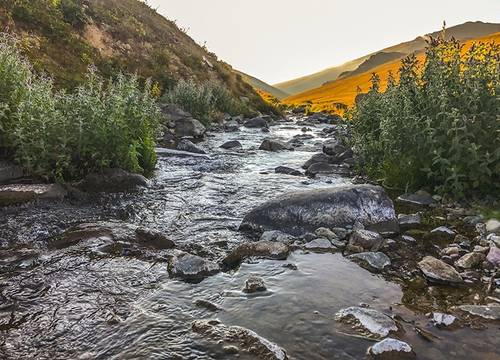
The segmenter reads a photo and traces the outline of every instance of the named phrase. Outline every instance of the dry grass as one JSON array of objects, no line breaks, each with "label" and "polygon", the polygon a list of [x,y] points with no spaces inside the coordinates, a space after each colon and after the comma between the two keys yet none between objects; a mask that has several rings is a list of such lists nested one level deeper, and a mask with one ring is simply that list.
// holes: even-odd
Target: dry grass
[{"label": "dry grass", "polygon": [[[384,91],[387,84],[387,78],[390,71],[396,76],[400,66],[400,60],[397,60],[381,65],[364,73],[347,78],[338,80],[314,89],[287,98],[282,101],[286,104],[296,106],[310,103],[312,111],[319,111],[338,112],[335,105],[339,103],[349,106],[353,105],[359,89],[363,92],[367,92],[371,85],[370,80],[373,72],[377,73],[381,79],[381,87]],[[500,32],[491,35],[479,38],[466,42],[464,47],[464,51],[470,48],[474,42],[486,42],[493,41],[500,44]],[[420,52],[417,56],[419,61],[424,61],[424,54]]]}]

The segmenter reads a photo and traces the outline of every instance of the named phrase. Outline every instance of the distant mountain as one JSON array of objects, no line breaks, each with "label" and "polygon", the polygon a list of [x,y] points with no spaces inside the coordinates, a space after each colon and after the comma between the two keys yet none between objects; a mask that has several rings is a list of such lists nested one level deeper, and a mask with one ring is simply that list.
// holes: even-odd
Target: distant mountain
[{"label": "distant mountain", "polygon": [[[440,34],[440,30],[432,33],[420,36],[413,40],[389,47],[338,66],[329,68],[319,72],[306,76],[277,84],[272,86],[293,95],[312,89],[319,87],[323,84],[336,80],[342,74],[347,72],[354,71],[362,64],[372,56],[382,52],[387,53],[399,53],[408,54],[419,51],[425,48],[427,39],[431,36],[436,36]],[[458,40],[466,40],[489,35],[495,33],[500,32],[500,24],[477,22],[468,22],[463,24],[451,27],[446,30],[446,38],[454,37]]]},{"label": "distant mountain", "polygon": [[383,64],[397,59],[400,59],[407,55],[407,54],[399,52],[380,52],[371,56],[360,65],[356,69],[352,71],[347,71],[339,75],[339,79],[363,73]]},{"label": "distant mountain", "polygon": [[242,72],[234,69],[234,72],[240,75],[245,82],[249,84],[254,88],[270,94],[276,98],[280,100],[286,98],[292,94],[287,93],[268,84],[263,81]]},{"label": "distant mountain", "polygon": [[[390,72],[396,76],[401,65],[401,61],[397,59],[385,63],[370,69],[362,73],[356,74],[335,80],[324,85],[289,97],[283,100],[284,104],[294,105],[300,105],[309,104],[313,111],[336,111],[338,104],[350,106],[354,104],[359,89],[363,92],[368,91],[371,84],[370,80],[374,72],[379,75],[381,82],[381,89],[384,90],[387,84],[387,79]],[[471,47],[473,43],[479,41],[488,42],[493,41],[500,44],[500,32],[494,34],[472,39],[465,42],[465,48]],[[418,60],[422,62],[425,60],[425,55],[423,50],[416,53]]]}]

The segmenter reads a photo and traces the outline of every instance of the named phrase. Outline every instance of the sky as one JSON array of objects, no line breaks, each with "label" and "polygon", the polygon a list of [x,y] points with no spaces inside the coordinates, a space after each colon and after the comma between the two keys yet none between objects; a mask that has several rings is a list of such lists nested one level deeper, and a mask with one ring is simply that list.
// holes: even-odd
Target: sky
[{"label": "sky", "polygon": [[204,44],[222,60],[230,64],[235,68],[269,83],[273,84],[310,74],[342,63],[440,29],[444,19],[449,27],[468,21],[500,22],[500,0],[422,0],[416,1],[398,0],[199,0],[147,0],[148,3],[169,19],[173,20],[200,44]]}]

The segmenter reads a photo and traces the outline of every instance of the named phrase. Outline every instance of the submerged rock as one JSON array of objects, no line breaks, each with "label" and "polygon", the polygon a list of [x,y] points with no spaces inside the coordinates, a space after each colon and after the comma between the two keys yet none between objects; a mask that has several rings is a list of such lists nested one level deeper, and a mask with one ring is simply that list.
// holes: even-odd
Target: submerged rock
[{"label": "submerged rock", "polygon": [[358,262],[360,262],[368,266],[369,269],[377,271],[382,271],[386,267],[391,265],[391,261],[389,257],[383,253],[379,252],[367,252],[355,254],[348,256],[348,258]]},{"label": "submerged rock", "polygon": [[281,260],[286,260],[290,250],[288,246],[279,242],[263,241],[259,241],[257,242],[241,244],[230,253],[227,257],[223,259],[223,263],[229,266],[235,266],[242,262],[245,259],[251,257],[257,257]]},{"label": "submerged rock", "polygon": [[367,331],[369,336],[376,338],[382,338],[388,336],[390,332],[395,332],[399,330],[394,320],[382,313],[372,309],[359,307],[350,307],[339,311],[336,315],[336,320],[340,321],[344,321],[349,323],[353,321],[356,325],[360,325],[363,329]]},{"label": "submerged rock", "polygon": [[15,184],[11,185],[0,185],[0,206],[4,206],[15,205],[37,200],[49,200],[54,201],[61,200],[66,196],[67,192],[62,186],[55,184]]},{"label": "submerged rock", "polygon": [[442,261],[431,256],[426,256],[423,260],[418,263],[419,268],[427,279],[440,283],[449,284],[458,284],[463,282],[463,280],[459,273],[451,266],[447,264]]},{"label": "submerged rock", "polygon": [[200,154],[206,154],[206,152],[198,146],[189,140],[185,139],[183,139],[178,143],[177,148],[177,150],[183,151]]},{"label": "submerged rock", "polygon": [[200,280],[206,277],[217,274],[220,270],[219,265],[213,262],[191,254],[182,254],[172,258],[169,264],[169,269],[172,276],[181,278],[185,280]]},{"label": "submerged rock", "polygon": [[384,243],[384,239],[379,233],[371,231],[365,230],[356,230],[350,235],[349,240],[349,245],[352,247],[358,247],[364,250],[373,251],[378,251],[382,247]]},{"label": "submerged rock", "polygon": [[80,224],[66,231],[60,236],[54,238],[49,241],[49,246],[53,248],[63,248],[75,245],[82,242],[97,241],[103,244],[115,243],[139,245],[156,249],[169,249],[175,247],[175,243],[164,235],[163,233],[156,230],[142,227],[118,221],[104,221],[106,222],[86,223]]},{"label": "submerged rock", "polygon": [[229,343],[233,346],[236,343],[240,351],[250,354],[259,359],[266,360],[287,360],[288,358],[285,350],[277,345],[262,337],[250,330],[239,326],[228,326],[224,325],[217,320],[200,320],[194,322],[192,326],[193,331],[217,343]]},{"label": "submerged rock", "polygon": [[311,241],[305,244],[304,247],[306,250],[317,251],[331,251],[336,249],[328,239],[324,238],[319,238]]},{"label": "submerged rock", "polygon": [[259,148],[259,150],[269,151],[273,152],[280,151],[289,150],[293,150],[293,147],[280,141],[271,139],[264,139]]},{"label": "submerged rock", "polygon": [[224,149],[238,149],[242,148],[242,144],[238,141],[236,140],[232,140],[234,141],[228,141],[221,145],[220,147]]},{"label": "submerged rock", "polygon": [[361,222],[367,229],[385,232],[397,232],[399,227],[392,202],[381,187],[369,185],[350,185],[352,186],[335,187],[287,194],[265,203],[254,209],[246,215],[240,227],[242,231],[261,232],[267,230],[278,230],[295,235],[302,235],[313,232],[320,227],[333,228],[344,228],[352,225],[357,221]]},{"label": "submerged rock", "polygon": [[100,172],[87,175],[77,186],[80,189],[87,192],[97,193],[104,192],[112,192],[110,193],[120,192],[135,191],[140,187],[144,187],[148,185],[147,179],[142,175],[130,173],[124,170],[116,168],[105,169]]},{"label": "submerged rock", "polygon": [[275,173],[277,173],[289,175],[294,176],[300,176],[304,175],[300,171],[289,167],[284,166],[280,166],[275,168]]},{"label": "submerged rock", "polygon": [[416,355],[412,349],[410,345],[405,342],[395,339],[391,338],[387,338],[375,344],[368,348],[367,354],[371,359],[378,360],[411,360],[416,358]]},{"label": "submerged rock", "polygon": [[473,315],[481,317],[485,319],[492,320],[500,320],[500,305],[494,305],[490,306],[482,305],[463,305],[458,307],[459,309]]},{"label": "submerged rock", "polygon": [[244,292],[249,293],[262,292],[267,290],[265,283],[263,279],[254,275],[252,275],[246,280],[245,284],[245,288],[243,290]]},{"label": "submerged rock", "polygon": [[280,231],[266,231],[261,235],[260,240],[261,241],[269,241],[282,243],[287,244],[293,243],[296,239],[294,237]]}]

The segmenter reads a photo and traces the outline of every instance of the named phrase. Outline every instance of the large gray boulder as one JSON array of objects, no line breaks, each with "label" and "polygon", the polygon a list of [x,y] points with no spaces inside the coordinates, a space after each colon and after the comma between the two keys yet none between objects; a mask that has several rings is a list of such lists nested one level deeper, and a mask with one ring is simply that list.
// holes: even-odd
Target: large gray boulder
[{"label": "large gray boulder", "polygon": [[189,113],[183,110],[178,106],[174,104],[163,104],[161,107],[162,113],[167,123],[174,127],[175,137],[180,138],[184,137],[201,138],[205,134],[206,130],[205,126],[201,122],[196,119]]},{"label": "large gray boulder", "polygon": [[293,150],[293,147],[278,140],[268,139],[264,139],[259,148],[259,150],[269,151],[273,152],[280,151],[289,150]]},{"label": "large gray boulder", "polygon": [[269,124],[267,120],[262,117],[258,117],[248,120],[244,123],[244,127],[251,128],[268,128],[269,126]]},{"label": "large gray boulder", "polygon": [[200,154],[206,154],[206,152],[198,146],[189,140],[185,139],[183,139],[178,143],[177,148],[177,150],[183,151]]},{"label": "large gray boulder", "polygon": [[322,227],[329,228],[343,228],[351,226],[357,221],[363,224],[366,229],[382,233],[399,231],[399,227],[392,202],[385,192],[381,187],[370,185],[350,185],[346,186],[291,193],[266,202],[254,209],[245,216],[240,226],[240,230],[250,232],[262,232],[268,230],[277,230],[294,235],[303,235],[307,233],[312,233],[317,229]]},{"label": "large gray boulder", "polygon": [[114,193],[132,191],[136,190],[140,187],[148,186],[148,180],[143,176],[139,174],[134,174],[118,168],[103,169],[100,173],[93,173],[86,176],[81,182],[77,184],[78,188],[84,191],[94,193],[107,192]]},{"label": "large gray boulder", "polygon": [[169,269],[171,276],[180,278],[185,280],[192,281],[202,280],[203,278],[217,274],[220,270],[219,265],[211,261],[192,254],[182,254],[172,258],[169,263]]}]

